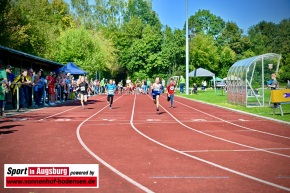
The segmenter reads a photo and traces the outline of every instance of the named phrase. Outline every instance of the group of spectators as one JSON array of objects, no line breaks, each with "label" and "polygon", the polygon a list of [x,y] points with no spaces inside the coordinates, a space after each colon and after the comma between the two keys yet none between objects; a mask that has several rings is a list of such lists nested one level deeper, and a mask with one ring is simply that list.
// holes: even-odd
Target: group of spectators
[{"label": "group of spectators", "polygon": [[49,75],[44,75],[44,71],[42,69],[35,71],[31,68],[23,69],[19,75],[15,76],[12,72],[13,66],[7,65],[5,70],[0,69],[0,83],[1,81],[0,90],[0,116],[5,116],[4,110],[5,108],[5,104],[11,104],[12,109],[24,110],[28,108],[36,108],[40,106],[52,106],[70,99],[72,100],[76,99],[77,96],[74,91],[77,86],[78,82],[74,80],[74,77],[69,73],[60,72],[57,74],[51,71]]}]

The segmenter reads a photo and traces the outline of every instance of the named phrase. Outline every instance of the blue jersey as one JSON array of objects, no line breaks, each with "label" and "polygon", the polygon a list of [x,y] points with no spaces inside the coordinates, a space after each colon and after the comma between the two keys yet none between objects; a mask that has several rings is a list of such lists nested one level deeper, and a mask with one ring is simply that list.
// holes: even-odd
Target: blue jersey
[{"label": "blue jersey", "polygon": [[114,95],[116,87],[114,84],[107,84],[106,87],[108,94],[109,95]]}]

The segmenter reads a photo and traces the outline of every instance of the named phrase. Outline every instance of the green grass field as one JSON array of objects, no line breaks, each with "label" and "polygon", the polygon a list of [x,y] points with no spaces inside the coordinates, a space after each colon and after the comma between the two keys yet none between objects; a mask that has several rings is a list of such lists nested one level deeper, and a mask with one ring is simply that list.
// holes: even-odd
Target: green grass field
[{"label": "green grass field", "polygon": [[[284,114],[284,116],[281,116],[278,108],[275,110],[277,114],[273,115],[273,108],[268,106],[269,107],[248,107],[230,104],[227,102],[227,98],[226,93],[223,93],[223,96],[220,90],[217,90],[217,93],[214,92],[214,90],[207,90],[205,91],[198,91],[198,94],[188,95],[183,94],[179,94],[179,91],[176,92],[176,95],[199,101],[201,101],[221,106],[246,112],[255,114],[261,116],[273,118],[279,120],[290,122],[290,104],[285,104],[282,106]],[[270,91],[266,90],[265,91],[265,104],[268,105],[268,103],[270,95]],[[255,99],[250,99],[253,100]]]}]

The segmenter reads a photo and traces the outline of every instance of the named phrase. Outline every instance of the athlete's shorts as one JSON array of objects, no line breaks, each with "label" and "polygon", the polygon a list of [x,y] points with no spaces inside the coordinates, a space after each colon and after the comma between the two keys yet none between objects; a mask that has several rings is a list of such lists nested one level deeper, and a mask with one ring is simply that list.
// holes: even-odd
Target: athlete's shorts
[{"label": "athlete's shorts", "polygon": [[48,88],[48,94],[55,94],[55,88],[50,86]]},{"label": "athlete's shorts", "polygon": [[86,96],[88,95],[88,92],[84,91],[81,91],[80,94]]},{"label": "athlete's shorts", "polygon": [[152,90],[152,93],[153,99],[156,99],[156,96],[159,95],[160,95],[160,91],[158,90]]}]

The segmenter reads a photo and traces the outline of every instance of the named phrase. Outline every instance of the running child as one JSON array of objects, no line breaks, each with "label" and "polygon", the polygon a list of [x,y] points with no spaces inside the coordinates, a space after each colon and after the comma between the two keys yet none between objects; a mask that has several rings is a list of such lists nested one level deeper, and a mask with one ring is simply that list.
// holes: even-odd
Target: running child
[{"label": "running child", "polygon": [[159,77],[156,77],[155,81],[152,86],[152,91],[153,101],[156,105],[156,111],[159,111],[159,99],[161,91],[162,85],[161,85]]},{"label": "running child", "polygon": [[121,94],[122,94],[123,90],[123,86],[122,81],[118,83],[118,93]]},{"label": "running child", "polygon": [[111,110],[112,108],[112,106],[115,92],[116,88],[116,86],[117,85],[113,84],[113,80],[111,79],[110,79],[108,84],[106,86],[106,93],[108,94],[107,98],[107,102],[108,101],[110,105],[109,106]]},{"label": "running child", "polygon": [[168,101],[170,101],[170,108],[173,108],[174,98],[174,92],[176,83],[175,82],[173,78],[171,78],[170,81],[169,85],[167,87]]},{"label": "running child", "polygon": [[83,76],[81,76],[79,85],[78,86],[76,89],[77,92],[79,89],[81,103],[83,111],[84,110],[85,110],[84,104],[87,102],[88,90],[89,89],[93,90],[85,80],[85,77]]}]

